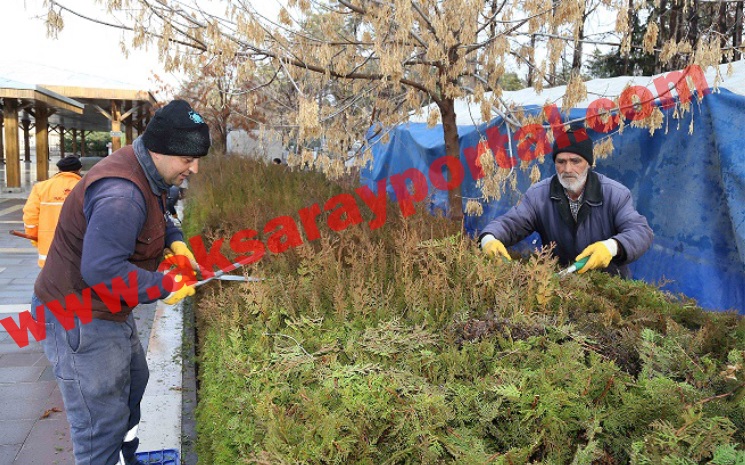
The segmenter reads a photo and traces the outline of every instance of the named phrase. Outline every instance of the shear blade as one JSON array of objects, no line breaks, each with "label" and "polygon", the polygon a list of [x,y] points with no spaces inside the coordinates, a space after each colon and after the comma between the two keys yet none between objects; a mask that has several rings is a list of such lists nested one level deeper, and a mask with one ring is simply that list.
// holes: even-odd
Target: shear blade
[{"label": "shear blade", "polygon": [[561,278],[562,278],[576,271],[576,267],[573,265],[569,267],[563,270],[562,270],[558,273],[558,277]]}]

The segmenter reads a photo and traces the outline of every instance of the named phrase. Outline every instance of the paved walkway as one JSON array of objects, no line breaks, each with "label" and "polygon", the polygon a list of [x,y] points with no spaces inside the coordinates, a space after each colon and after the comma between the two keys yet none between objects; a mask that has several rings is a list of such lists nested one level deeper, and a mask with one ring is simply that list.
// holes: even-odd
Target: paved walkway
[{"label": "paved walkway", "polygon": [[[0,465],[74,465],[69,430],[60,393],[51,368],[43,353],[41,345],[30,336],[31,343],[21,349],[0,325]],[[181,310],[160,304],[140,305],[135,311],[140,338],[146,351],[151,374],[143,403],[143,417],[140,425],[139,436],[141,440],[139,451],[174,449],[181,451],[183,382],[181,345],[183,326]],[[0,319],[11,317],[18,321],[18,313],[28,309],[34,282],[39,271],[36,251],[27,240],[11,236],[9,230],[23,230],[22,209],[35,177],[35,162],[22,164],[22,188],[9,193],[5,186],[5,166],[0,164]],[[56,170],[56,158],[50,162],[52,175]]]}]

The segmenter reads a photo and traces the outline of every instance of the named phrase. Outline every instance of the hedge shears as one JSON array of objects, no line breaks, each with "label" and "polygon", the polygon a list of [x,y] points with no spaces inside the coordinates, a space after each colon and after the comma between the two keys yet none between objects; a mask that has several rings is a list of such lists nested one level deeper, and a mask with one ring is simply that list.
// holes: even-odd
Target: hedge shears
[{"label": "hedge shears", "polygon": [[568,267],[558,272],[557,275],[560,279],[566,277],[566,276],[582,269],[586,264],[590,257],[588,256],[574,263]]},{"label": "hedge shears", "polygon": [[226,281],[255,282],[259,282],[265,280],[262,278],[250,277],[235,275],[229,275],[222,271],[217,271],[214,275],[210,277],[197,282],[194,285],[194,287],[199,287],[214,279]]},{"label": "hedge shears", "polygon": [[[193,283],[194,287],[199,287],[215,279],[224,281],[245,282],[259,282],[264,280],[264,278],[248,277],[237,275],[230,275],[225,273],[242,267],[246,264],[245,263],[237,262],[232,264],[224,270],[220,270],[216,272],[211,276],[207,278]],[[166,260],[172,259],[175,254],[170,248],[165,248],[164,253]]]}]

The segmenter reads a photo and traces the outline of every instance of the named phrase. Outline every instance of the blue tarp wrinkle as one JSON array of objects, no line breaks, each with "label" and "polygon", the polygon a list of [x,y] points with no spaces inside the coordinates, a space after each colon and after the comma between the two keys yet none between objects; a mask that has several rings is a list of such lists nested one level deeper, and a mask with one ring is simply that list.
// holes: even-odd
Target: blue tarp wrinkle
[{"label": "blue tarp wrinkle", "polygon": [[[723,89],[691,104],[691,111],[681,119],[672,118],[673,109],[662,109],[665,116],[663,127],[650,136],[649,129],[626,126],[621,134],[612,134],[614,150],[610,156],[596,161],[596,170],[626,185],[632,192],[638,211],[646,216],[655,234],[654,246],[640,259],[631,265],[634,278],[657,284],[664,283],[662,288],[675,294],[681,293],[694,299],[704,308],[717,311],[734,310],[745,315],[745,116],[745,97]],[[445,154],[442,126],[429,127],[424,123],[407,123],[391,129],[387,144],[371,139],[373,161],[361,174],[362,183],[375,191],[378,180],[415,168],[428,176],[429,164]],[[538,163],[543,178],[553,175],[555,171],[549,155],[542,162],[533,160],[527,169],[516,168],[517,191],[507,191],[500,200],[484,204],[484,214],[480,217],[466,217],[466,233],[476,236],[487,223],[516,204],[531,182],[528,175],[533,163]],[[488,128],[498,126],[502,134],[506,134],[505,126],[500,118],[478,126],[458,126],[465,176],[462,187],[463,200],[482,196],[468,166],[463,150],[475,146]],[[429,183],[429,209],[446,208],[448,193],[437,190]],[[540,238],[535,233],[516,246],[522,252],[540,246]],[[585,117],[585,109],[572,109],[568,117],[572,119]],[[601,140],[606,134],[587,131],[595,142]],[[516,140],[513,133],[512,152],[517,156]],[[396,198],[388,183],[388,198]],[[541,111],[536,107],[525,107],[528,112]],[[693,134],[688,133],[693,120]]]}]

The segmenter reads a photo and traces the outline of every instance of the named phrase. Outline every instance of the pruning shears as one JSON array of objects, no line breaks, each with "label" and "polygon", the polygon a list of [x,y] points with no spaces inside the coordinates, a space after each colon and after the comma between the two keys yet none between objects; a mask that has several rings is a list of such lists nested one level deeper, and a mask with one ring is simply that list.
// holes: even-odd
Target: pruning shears
[{"label": "pruning shears", "polygon": [[589,256],[577,261],[568,267],[558,272],[557,275],[560,279],[566,276],[582,269],[586,264],[590,257]]},{"label": "pruning shears", "polygon": [[[232,264],[224,270],[220,270],[216,272],[208,278],[195,282],[193,287],[199,287],[215,279],[224,281],[245,282],[259,282],[264,280],[264,278],[248,277],[236,275],[229,275],[224,273],[243,267],[245,263],[237,262]],[[166,258],[175,254],[170,248],[165,248],[164,253]]]},{"label": "pruning shears", "polygon": [[237,262],[232,264],[224,270],[220,270],[216,272],[210,277],[197,282],[194,286],[199,287],[214,279],[228,281],[256,282],[264,281],[264,278],[260,278],[248,276],[249,277],[234,275],[229,275],[224,273],[243,267],[246,263]]},{"label": "pruning shears", "polygon": [[234,275],[227,275],[222,271],[218,271],[212,276],[203,280],[199,281],[193,285],[195,287],[199,287],[215,279],[227,281],[254,282],[259,282],[264,280],[263,278],[249,277]]}]

